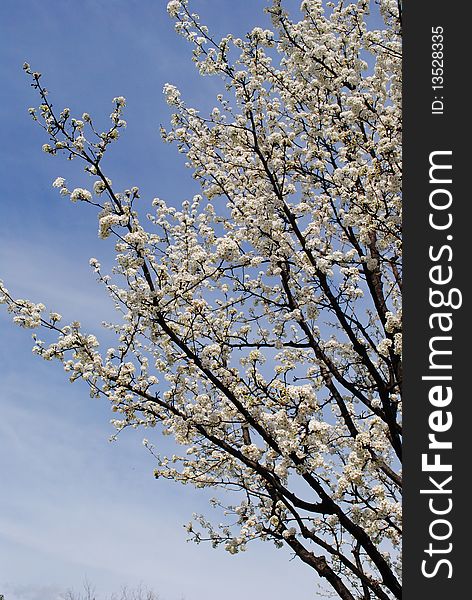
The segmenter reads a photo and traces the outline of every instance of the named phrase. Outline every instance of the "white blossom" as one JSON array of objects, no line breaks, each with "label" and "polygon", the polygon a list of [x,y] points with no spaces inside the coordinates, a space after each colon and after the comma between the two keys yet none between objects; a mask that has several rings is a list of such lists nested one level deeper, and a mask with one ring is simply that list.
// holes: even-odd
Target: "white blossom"
[{"label": "white blossom", "polygon": [[76,202],[81,200],[84,201],[89,201],[93,198],[92,197],[91,193],[87,190],[82,188],[75,188],[70,195],[70,198],[72,202]]},{"label": "white blossom", "polygon": [[61,177],[57,177],[54,181],[52,185],[56,188],[63,188],[65,185],[65,179]]}]

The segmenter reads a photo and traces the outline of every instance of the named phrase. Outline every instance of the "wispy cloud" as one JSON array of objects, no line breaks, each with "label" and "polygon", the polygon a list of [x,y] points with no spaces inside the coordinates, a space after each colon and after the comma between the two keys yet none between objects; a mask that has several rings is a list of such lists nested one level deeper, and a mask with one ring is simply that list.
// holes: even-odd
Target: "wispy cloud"
[{"label": "wispy cloud", "polygon": [[22,585],[3,583],[3,592],[8,600],[60,600],[60,596],[64,591],[64,589],[60,587],[51,585]]},{"label": "wispy cloud", "polygon": [[[287,561],[288,553],[278,553],[271,547],[260,544],[244,555],[233,557],[204,545],[187,544],[182,524],[190,519],[192,512],[209,511],[205,496],[190,489],[155,481],[152,477],[152,461],[139,442],[140,433],[132,432],[114,444],[107,443],[109,413],[106,406],[82,399],[81,387],[68,386],[68,400],[62,398],[64,391],[59,380],[29,382],[11,374],[0,386],[0,470],[3,489],[0,501],[0,583],[13,582],[28,584],[17,600],[32,600],[39,597],[45,583],[51,584],[51,590],[79,587],[86,576],[101,590],[109,594],[124,584],[135,585],[141,582],[154,587],[167,600],[177,600],[183,595],[189,600],[220,600],[229,579],[250,580],[253,597],[263,597],[269,579],[276,588],[270,595],[276,600],[283,600],[290,587],[285,575],[287,567],[299,576],[296,565]],[[225,591],[225,599],[240,599],[240,590],[232,587]],[[33,584],[40,586],[37,596],[27,596],[36,592]],[[305,600],[311,596],[300,593],[299,598]],[[40,600],[57,600],[53,597],[43,596]]]},{"label": "wispy cloud", "polygon": [[83,252],[76,252],[73,247],[66,255],[58,253],[56,244],[32,242],[27,239],[19,239],[4,237],[0,246],[0,274],[12,294],[17,297],[25,297],[34,301],[43,302],[51,309],[65,311],[68,318],[73,318],[94,326],[113,316],[113,305],[104,288],[98,284]]}]

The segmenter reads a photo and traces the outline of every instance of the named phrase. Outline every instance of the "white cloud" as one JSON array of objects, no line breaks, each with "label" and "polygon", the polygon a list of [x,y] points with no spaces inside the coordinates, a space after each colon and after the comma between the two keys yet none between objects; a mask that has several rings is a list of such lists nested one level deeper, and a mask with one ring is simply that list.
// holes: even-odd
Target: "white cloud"
[{"label": "white cloud", "polygon": [[11,585],[7,583],[3,583],[2,590],[7,600],[60,600],[60,596],[64,589],[53,585]]},{"label": "white cloud", "polygon": [[[187,543],[183,524],[190,519],[192,512],[208,511],[205,497],[192,489],[154,480],[152,476],[152,461],[139,441],[141,433],[133,432],[111,445],[106,441],[108,433],[106,405],[82,397],[80,387],[60,382],[60,377],[42,381],[23,378],[19,370],[0,385],[2,401],[0,425],[0,471],[2,475],[2,492],[0,502],[0,582],[24,584],[23,596],[7,596],[6,600],[57,600],[54,596],[41,596],[41,590],[78,589],[86,576],[103,595],[118,591],[123,584],[134,586],[141,582],[154,588],[166,600],[179,600],[183,594],[187,600],[222,600],[221,589],[226,600],[240,599],[240,587],[227,585],[230,579],[250,581],[252,598],[265,597],[269,586],[273,600],[283,600],[290,591],[290,574],[311,581],[311,574],[298,563],[289,563],[287,552],[278,552],[270,545],[258,544],[241,556],[232,557],[222,551]],[[301,591],[297,600],[309,600],[311,582],[304,597]]]},{"label": "white cloud", "polygon": [[[13,296],[27,298],[37,302],[42,301],[49,309],[62,311],[66,318],[80,320],[85,326],[95,326],[114,317],[113,305],[104,288],[96,280],[85,253],[71,247],[67,253],[61,253],[53,243],[32,242],[26,239],[3,238],[0,250],[1,277]],[[63,239],[59,247],[66,245],[67,241]]]}]

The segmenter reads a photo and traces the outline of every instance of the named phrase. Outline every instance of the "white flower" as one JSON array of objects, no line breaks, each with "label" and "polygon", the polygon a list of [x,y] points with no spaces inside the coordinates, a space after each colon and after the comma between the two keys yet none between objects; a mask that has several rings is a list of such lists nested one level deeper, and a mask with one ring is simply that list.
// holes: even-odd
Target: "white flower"
[{"label": "white flower", "polygon": [[76,149],[80,152],[82,152],[84,148],[86,142],[86,138],[82,135],[80,135],[74,140],[73,144]]},{"label": "white flower", "polygon": [[389,353],[389,349],[392,345],[392,340],[387,338],[384,338],[377,346],[377,350],[379,354],[385,357],[387,357]]},{"label": "white flower", "polygon": [[164,86],[163,91],[166,97],[166,102],[170,105],[175,105],[179,103],[180,97],[180,92],[177,87],[171,84],[167,83]]},{"label": "white flower", "polygon": [[283,539],[288,539],[294,537],[296,533],[296,529],[293,527],[291,527],[283,531],[282,536],[285,538]]},{"label": "white flower", "polygon": [[52,185],[53,187],[58,188],[63,188],[65,184],[65,179],[61,177],[57,177],[54,181]]},{"label": "white flower", "polygon": [[92,199],[92,195],[88,190],[81,188],[75,188],[72,192],[70,196],[70,198],[72,202],[76,202],[80,200],[83,201],[89,201]]},{"label": "white flower", "polygon": [[394,337],[394,350],[395,354],[402,356],[402,335],[401,333],[397,333]]},{"label": "white flower", "polygon": [[178,14],[179,10],[181,7],[179,0],[171,0],[167,5],[167,10],[168,14],[172,17],[176,17]]},{"label": "white flower", "polygon": [[366,259],[366,265],[369,271],[374,271],[376,270],[378,266],[378,262],[377,259],[369,257],[369,258]]},{"label": "white flower", "polygon": [[263,355],[262,354],[259,350],[255,349],[253,350],[251,350],[248,356],[249,360],[252,361],[259,361],[263,359]]},{"label": "white flower", "polygon": [[94,182],[93,187],[94,192],[96,195],[100,195],[101,194],[105,191],[106,187],[104,182],[101,180],[97,180],[99,181]]},{"label": "white flower", "polygon": [[117,104],[120,107],[124,107],[126,104],[126,100],[123,96],[119,96],[114,98],[113,99],[113,103]]},{"label": "white flower", "polygon": [[254,461],[258,461],[262,455],[262,451],[254,444],[250,444],[248,445],[242,446],[241,451],[243,455],[250,459]]},{"label": "white flower", "polygon": [[222,237],[217,242],[217,253],[218,257],[226,260],[230,260],[236,258],[239,254],[239,249],[238,245],[236,241],[232,239],[227,237]]}]

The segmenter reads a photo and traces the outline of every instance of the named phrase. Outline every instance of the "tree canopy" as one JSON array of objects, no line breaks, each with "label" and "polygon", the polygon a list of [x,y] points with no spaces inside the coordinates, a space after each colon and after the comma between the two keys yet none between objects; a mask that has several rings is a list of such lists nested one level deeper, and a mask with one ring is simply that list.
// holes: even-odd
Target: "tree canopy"
[{"label": "tree canopy", "polygon": [[[169,457],[160,451],[158,437],[144,442],[156,458],[155,477],[227,492],[214,499],[222,523],[198,514],[188,528],[191,537],[237,553],[257,539],[287,546],[344,600],[400,598],[401,469],[401,6],[393,0],[328,3],[302,0],[300,21],[293,21],[280,0],[270,2],[271,29],[254,28],[243,40],[230,35],[216,40],[192,9],[192,0],[172,0],[167,7],[178,32],[192,44],[194,61],[201,74],[220,77],[222,84],[213,109],[207,116],[188,104],[174,85],[166,84],[164,94],[174,111],[170,127],[161,129],[163,140],[177,145],[202,192],[176,208],[160,198],[141,198],[138,187],[117,191],[108,175],[105,156],[125,128],[125,98],[114,97],[110,129],[101,132],[88,112],[75,118],[67,108],[57,113],[37,71],[24,64],[42,103],[29,112],[49,137],[42,150],[82,162],[91,179],[90,187],[72,187],[60,176],[53,184],[65,198],[97,207],[99,237],[115,239],[116,261],[112,273],[105,273],[96,257],[89,261],[100,283],[114,300],[118,318],[107,326],[116,336],[116,346],[102,350],[97,335],[82,330],[79,321],[63,325],[60,313],[47,313],[43,304],[13,297],[2,284],[0,297],[19,325],[44,331],[33,350],[46,360],[59,359],[72,380],[85,380],[92,396],[108,397],[115,415],[114,427],[155,428],[172,437],[183,450]],[[382,29],[373,26],[372,12],[383,19]]]}]

